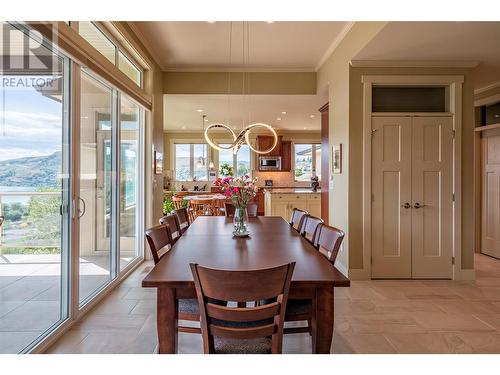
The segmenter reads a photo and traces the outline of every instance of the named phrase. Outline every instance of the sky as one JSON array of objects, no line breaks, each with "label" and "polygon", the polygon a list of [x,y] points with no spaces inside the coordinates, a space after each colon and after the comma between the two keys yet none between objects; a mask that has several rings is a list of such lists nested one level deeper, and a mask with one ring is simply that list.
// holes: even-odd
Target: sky
[{"label": "sky", "polygon": [[44,96],[31,87],[5,87],[2,80],[4,76],[0,75],[0,161],[19,158],[49,155],[62,149],[62,104],[50,98]]}]

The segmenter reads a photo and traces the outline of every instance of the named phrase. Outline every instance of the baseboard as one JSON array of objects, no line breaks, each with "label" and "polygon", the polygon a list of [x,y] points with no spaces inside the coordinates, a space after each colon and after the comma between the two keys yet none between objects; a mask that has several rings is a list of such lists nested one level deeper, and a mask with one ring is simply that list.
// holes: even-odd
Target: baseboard
[{"label": "baseboard", "polygon": [[460,269],[459,271],[458,269],[454,276],[454,280],[475,280],[475,270],[473,269]]},{"label": "baseboard", "polygon": [[365,269],[350,269],[349,272],[349,279],[352,280],[370,280],[371,278],[369,270]]}]

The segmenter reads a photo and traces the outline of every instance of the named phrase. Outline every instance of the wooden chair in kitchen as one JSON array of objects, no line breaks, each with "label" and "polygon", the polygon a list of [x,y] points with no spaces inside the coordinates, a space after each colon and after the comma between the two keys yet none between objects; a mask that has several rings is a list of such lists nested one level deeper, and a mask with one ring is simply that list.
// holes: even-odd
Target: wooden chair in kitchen
[{"label": "wooden chair in kitchen", "polygon": [[214,212],[214,205],[213,200],[209,199],[193,199],[189,201],[189,206],[190,210],[189,212],[191,216],[191,221],[193,221],[196,217],[201,216],[213,216]]},{"label": "wooden chair in kitchen", "polygon": [[[262,354],[267,353],[280,354],[282,350],[284,320],[292,274],[295,266],[295,262],[271,268],[241,271],[212,269],[195,264],[190,264],[200,308],[204,353],[245,354]],[[260,300],[273,300],[269,304],[247,307],[246,303],[240,307],[231,307],[212,303],[211,299],[222,301],[238,301],[242,302]]]},{"label": "wooden chair in kitchen", "polygon": [[[315,241],[313,244],[321,254],[325,256],[334,267],[335,261],[346,233],[339,229],[325,224],[319,224]],[[285,328],[284,332],[285,334],[296,333],[311,332],[312,306],[312,300],[308,299],[289,299],[287,307],[285,321],[307,321],[307,326],[303,327],[293,327]]]},{"label": "wooden chair in kitchen", "polygon": [[160,224],[168,224],[169,226],[172,241],[173,241],[172,245],[174,245],[181,236],[182,234],[180,226],[179,220],[176,215],[172,214],[168,214],[170,215],[163,216],[159,221]]},{"label": "wooden chair in kitchen", "polygon": [[[155,265],[159,262],[164,255],[170,250],[173,244],[168,223],[159,225],[145,231],[145,235],[152,254]],[[178,299],[178,319],[188,321],[200,321],[200,316],[199,307],[197,299]],[[201,333],[201,329],[196,327],[178,326],[178,332],[195,333]]]},{"label": "wooden chair in kitchen", "polygon": [[306,215],[303,219],[300,230],[299,231],[300,235],[307,239],[310,243],[314,244],[315,242],[319,226],[319,225],[323,223],[323,220],[314,216]]},{"label": "wooden chair in kitchen", "polygon": [[172,196],[172,201],[174,205],[175,209],[179,209],[182,208],[182,203],[183,199],[184,198],[173,195],[175,196]]},{"label": "wooden chair in kitchen", "polygon": [[179,224],[180,229],[182,234],[187,230],[190,225],[189,215],[187,209],[185,208],[181,208],[173,211],[173,214],[177,217]]},{"label": "wooden chair in kitchen", "polygon": [[235,207],[233,203],[231,202],[226,201],[225,203],[224,201],[225,211],[225,216],[232,217],[234,217],[235,209]]},{"label": "wooden chair in kitchen", "polygon": [[295,229],[300,232],[301,225],[305,216],[310,214],[307,211],[296,208],[293,208],[289,224]]}]

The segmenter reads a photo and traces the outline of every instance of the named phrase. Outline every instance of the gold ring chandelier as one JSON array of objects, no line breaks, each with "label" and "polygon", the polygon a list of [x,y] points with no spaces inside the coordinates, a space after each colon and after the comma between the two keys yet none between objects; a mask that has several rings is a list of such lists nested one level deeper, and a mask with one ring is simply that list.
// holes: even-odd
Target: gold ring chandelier
[{"label": "gold ring chandelier", "polygon": [[[248,145],[251,150],[258,154],[266,154],[272,151],[276,146],[278,141],[278,137],[276,132],[270,125],[262,123],[257,123],[251,124],[246,127],[240,132],[237,137],[234,132],[229,126],[219,123],[215,123],[210,125],[206,128],[204,133],[205,139],[210,146],[219,151],[228,150],[233,150],[233,154],[236,154],[244,143]],[[265,150],[258,150],[252,146],[249,137],[251,131],[258,127],[263,127],[267,129],[272,133],[273,137],[273,144],[269,149]],[[209,134],[208,135],[210,129],[215,129],[220,127],[229,131],[233,139],[233,143],[228,147],[223,147],[217,144],[211,140]]]}]

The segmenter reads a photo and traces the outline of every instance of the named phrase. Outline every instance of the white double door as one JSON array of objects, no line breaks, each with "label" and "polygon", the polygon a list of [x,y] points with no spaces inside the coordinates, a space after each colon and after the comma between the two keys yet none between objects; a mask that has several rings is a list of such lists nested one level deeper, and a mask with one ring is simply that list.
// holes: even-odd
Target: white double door
[{"label": "white double door", "polygon": [[372,117],[372,205],[371,220],[372,278],[432,278],[447,279],[452,278],[453,232],[453,133],[451,117],[388,117]]}]

